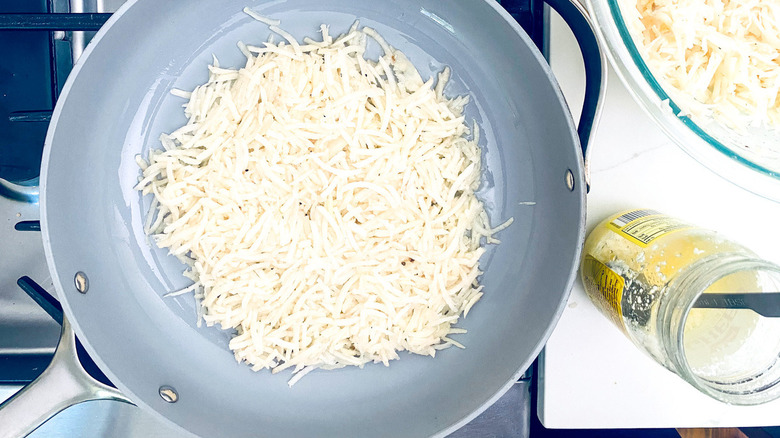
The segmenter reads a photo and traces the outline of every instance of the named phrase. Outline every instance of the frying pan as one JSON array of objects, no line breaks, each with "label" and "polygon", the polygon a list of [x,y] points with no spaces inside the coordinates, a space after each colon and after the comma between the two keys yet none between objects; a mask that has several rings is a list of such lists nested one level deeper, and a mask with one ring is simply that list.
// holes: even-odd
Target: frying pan
[{"label": "frying pan", "polygon": [[[0,410],[0,436],[22,436],[66,406],[90,399],[105,398],[130,402],[194,434],[212,437],[355,437],[444,436],[475,417],[501,395],[537,356],[557,321],[574,279],[584,235],[586,183],[583,152],[599,109],[604,80],[603,58],[581,9],[566,0],[547,1],[569,22],[580,42],[587,70],[586,106],[577,131],[548,65],[519,25],[494,1],[393,0],[381,2],[302,0],[255,2],[244,0],[166,2],[139,0],[126,3],[97,34],[69,77],[53,115],[43,160],[41,196],[42,229],[47,261],[66,315],[61,343],[48,370]],[[206,80],[212,52],[227,66],[243,65],[236,42],[257,43],[267,40],[269,29],[241,12],[244,5],[282,21],[282,27],[297,37],[316,37],[320,23],[329,24],[332,35],[345,31],[356,18],[379,31],[390,44],[404,52],[426,78],[448,65],[454,74],[445,94],[472,96],[465,115],[481,124],[485,184],[479,193],[494,224],[513,216],[514,224],[500,234],[501,243],[482,257],[484,297],[458,325],[469,331],[457,339],[468,348],[443,350],[433,358],[403,354],[388,367],[380,365],[312,372],[290,389],[288,373],[255,372],[236,362],[227,345],[231,334],[216,327],[198,327],[193,297],[162,298],[163,294],[187,285],[181,263],[151,243],[141,228],[150,201],[132,189],[140,173],[133,157],[159,147],[158,136],[185,122],[180,99],[170,95],[171,88],[190,89]],[[70,324],[89,354],[117,389],[93,381],[78,366]]]}]

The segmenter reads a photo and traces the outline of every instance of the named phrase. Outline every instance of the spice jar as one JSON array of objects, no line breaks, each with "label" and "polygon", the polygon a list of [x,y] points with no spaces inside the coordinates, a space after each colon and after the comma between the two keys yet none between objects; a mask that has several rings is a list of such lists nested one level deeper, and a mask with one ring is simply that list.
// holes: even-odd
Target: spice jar
[{"label": "spice jar", "polygon": [[632,210],[614,215],[597,226],[586,239],[581,267],[582,278],[586,291],[597,307],[643,351],[701,391],[723,402],[746,405],[762,403],[780,397],[780,318],[764,317],[748,308],[693,308],[701,294],[738,292],[747,293],[780,292],[780,266],[762,260],[754,253],[712,231],[696,227],[652,210]]}]

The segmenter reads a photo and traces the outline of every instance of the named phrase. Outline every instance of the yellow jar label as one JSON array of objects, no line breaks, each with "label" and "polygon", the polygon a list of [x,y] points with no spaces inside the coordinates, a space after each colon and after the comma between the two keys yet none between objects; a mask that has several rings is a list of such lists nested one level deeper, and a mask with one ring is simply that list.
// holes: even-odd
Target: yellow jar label
[{"label": "yellow jar label", "polygon": [[625,283],[624,278],[589,254],[584,260],[582,272],[582,277],[585,284],[585,289],[592,300],[601,311],[606,315],[620,328],[624,329],[622,318],[622,305],[621,305]]},{"label": "yellow jar label", "polygon": [[692,226],[677,219],[662,214],[653,210],[633,210],[622,215],[612,220],[607,226],[612,229],[627,239],[644,248],[657,239],[673,232],[692,228]]}]

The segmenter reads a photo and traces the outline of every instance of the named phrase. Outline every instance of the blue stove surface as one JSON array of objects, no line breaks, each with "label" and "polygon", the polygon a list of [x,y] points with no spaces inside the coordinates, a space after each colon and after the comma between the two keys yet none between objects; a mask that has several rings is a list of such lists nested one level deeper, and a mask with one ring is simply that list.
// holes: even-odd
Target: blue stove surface
[{"label": "blue stove surface", "polygon": [[[56,96],[52,62],[53,51],[52,47],[53,39],[49,32],[18,30],[0,31],[0,74],[0,178],[17,184],[38,177],[44,140],[49,120],[22,121],[27,116],[45,113],[53,108]],[[0,11],[9,13],[14,12],[48,12],[47,0],[23,1],[3,0],[0,4]]]}]

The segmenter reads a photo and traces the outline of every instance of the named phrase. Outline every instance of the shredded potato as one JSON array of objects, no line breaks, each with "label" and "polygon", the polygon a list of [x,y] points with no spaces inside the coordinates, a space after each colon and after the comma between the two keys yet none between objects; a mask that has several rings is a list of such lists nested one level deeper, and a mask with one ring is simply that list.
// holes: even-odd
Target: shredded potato
[{"label": "shredded potato", "polygon": [[[447,336],[465,332],[453,326],[482,297],[479,263],[486,242],[498,242],[492,235],[510,224],[512,219],[492,230],[482,203],[475,195],[481,173],[478,127],[468,128],[462,113],[468,97],[446,98],[442,93],[449,71],[425,82],[407,59],[372,30],[355,26],[334,39],[322,25],[322,41],[307,39],[301,45],[266,17],[256,16],[286,41],[258,46],[238,44],[248,58],[243,69],[222,68],[215,57],[207,83],[190,92],[176,91],[175,95],[189,99],[185,107],[187,124],[160,138],[163,149],[150,151],[148,159],[137,158],[143,174],[136,188],[154,196],[146,227],[160,248],[167,248],[190,266],[185,275],[196,283],[171,295],[195,291],[204,322],[237,332],[229,344],[237,360],[249,363],[256,370],[270,368],[275,372],[292,367],[297,374],[289,384],[315,368],[332,368],[398,359],[398,351],[434,356],[437,350],[460,344]],[[376,63],[363,58],[368,38],[375,39],[385,51]]]},{"label": "shredded potato", "polygon": [[621,0],[621,10],[634,39],[649,68],[684,112],[694,116],[700,121],[712,117],[729,127],[741,130],[748,126],[780,126],[780,1],[770,0]]}]

